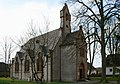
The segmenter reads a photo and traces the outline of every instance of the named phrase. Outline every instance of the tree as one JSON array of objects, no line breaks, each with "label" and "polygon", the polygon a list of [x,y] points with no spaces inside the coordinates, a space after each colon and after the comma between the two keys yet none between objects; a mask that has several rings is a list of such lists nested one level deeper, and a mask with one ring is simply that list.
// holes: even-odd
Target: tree
[{"label": "tree", "polygon": [[[43,82],[44,74],[44,72],[45,74],[44,69],[47,63],[47,59],[46,61],[47,57],[47,52],[48,54],[47,46],[48,40],[47,42],[48,36],[48,34],[47,34],[43,36],[42,37],[42,39],[38,39],[36,42],[36,38],[37,36],[40,37],[37,35],[42,35],[42,31],[39,29],[39,33],[36,29],[36,26],[34,26],[33,22],[31,22],[29,28],[30,31],[27,32],[28,37],[32,37],[31,38],[28,42],[27,49],[26,50],[28,54],[29,54],[31,67],[32,71],[32,75],[36,82],[38,83],[39,81],[42,82]],[[41,63],[40,62],[41,66],[40,64],[41,67],[41,76],[38,76],[37,71],[36,64],[35,66],[36,62],[35,57],[36,57],[36,53],[39,53],[38,55],[38,57],[40,57],[39,63],[40,61]],[[49,25],[50,24],[46,22],[46,27],[44,28],[48,29]],[[42,53],[40,53],[39,52],[41,49]],[[45,31],[48,32],[48,31],[49,30]],[[40,47],[37,47],[38,45]],[[36,45],[37,42],[37,46]]]},{"label": "tree", "polygon": [[2,49],[1,48],[2,54],[1,53],[2,57],[2,59],[3,57],[5,61],[4,61],[6,65],[5,68],[6,66],[6,71],[5,71],[7,76],[9,76],[9,74],[7,74],[10,67],[9,65],[10,65],[11,56],[13,53],[15,49],[16,48],[10,40],[10,38],[9,40],[6,36],[4,40],[3,41],[2,43],[1,41],[1,45]]},{"label": "tree", "polygon": [[[44,21],[45,19],[44,29],[46,29],[46,33],[44,35],[39,26],[36,26],[34,22],[33,21],[32,19],[31,21],[28,25],[28,31],[27,31],[25,36],[20,38],[21,39],[17,41],[19,42],[15,42],[13,39],[12,41],[20,47],[21,47],[21,50],[23,50],[27,53],[28,53],[29,58],[30,60],[29,62],[31,66],[30,66],[32,74],[32,80],[35,79],[36,83],[43,82],[44,74],[45,73],[44,70],[46,66],[47,68],[47,75],[48,75],[48,59],[49,57],[51,59],[50,55],[52,51],[53,50],[49,50],[48,45],[48,44],[50,40],[53,42],[53,45],[51,45],[51,49],[53,49],[55,43],[57,38],[56,37],[56,36],[52,38],[49,38],[49,32],[48,34],[49,28],[50,23],[49,20],[44,17],[45,18]],[[36,63],[40,64],[40,68],[37,68],[38,65]],[[40,75],[38,74],[38,70],[41,70],[39,71]],[[47,80],[48,80],[48,76],[47,76]],[[18,45],[21,44],[23,45]]]},{"label": "tree", "polygon": [[[43,34],[42,33],[39,28],[39,32],[41,33],[38,33],[42,36],[37,35],[39,36],[36,36],[37,34],[34,28],[35,28],[35,27],[31,25],[30,28],[31,32],[28,33],[29,36],[30,34],[29,38],[32,34],[33,37],[25,44],[24,43],[23,49],[26,50],[29,55],[31,67],[33,79],[34,78],[38,84],[39,80],[41,82],[43,82],[44,78],[44,72],[45,74],[44,70],[46,66],[47,72],[47,82],[48,80],[48,58],[52,59],[51,58],[50,55],[51,51],[53,48],[55,44],[57,38],[56,37],[52,39],[51,37],[50,39],[49,37],[49,33],[48,32],[49,28],[49,24],[50,24],[48,20],[45,20],[45,28],[47,33]],[[51,39],[53,44],[51,47],[52,47],[50,51],[48,47],[50,44],[48,44]],[[36,67],[36,62],[37,61],[38,61],[37,64],[39,61],[40,67],[41,68],[36,68],[37,66]],[[40,69],[40,76],[38,75],[37,70]],[[36,56],[37,57],[39,58],[36,60]]]},{"label": "tree", "polygon": [[[117,17],[118,27],[116,27],[116,29],[110,37],[108,41],[108,46],[107,44],[109,54],[117,54],[118,52],[119,43],[119,39],[120,33],[119,34],[120,30],[120,22],[119,17]],[[111,33],[109,32],[110,30],[110,27],[108,33],[109,34]],[[110,23],[109,22],[109,24],[110,24]]]},{"label": "tree", "polygon": [[[106,46],[110,37],[118,26],[118,24],[116,20],[117,17],[120,16],[120,15],[119,11],[120,13],[119,5],[118,1],[115,2],[111,0],[112,1],[108,0],[87,0],[89,1],[83,0],[66,0],[70,3],[74,3],[73,6],[75,10],[73,15],[77,18],[75,19],[77,24],[80,25],[84,25],[82,26],[86,29],[84,31],[88,32],[86,31],[88,26],[91,32],[88,36],[86,32],[86,40],[88,37],[92,37],[94,34],[96,38],[95,40],[91,40],[90,44],[91,43],[98,42],[100,44],[101,48],[102,65],[102,80],[101,78],[102,82],[104,79],[106,82]],[[109,35],[107,32],[109,27],[110,31]],[[94,28],[97,32],[93,33],[95,32],[93,32]],[[109,25],[108,23],[110,22],[111,24]],[[96,26],[94,25],[92,24],[96,24]]]},{"label": "tree", "polygon": [[5,61],[5,63],[8,63],[9,65],[10,61],[11,55],[15,49],[15,47],[11,41],[10,43],[10,38],[9,40],[6,36],[4,40],[2,41],[4,42],[1,42],[2,51],[2,55]]},{"label": "tree", "polygon": [[[89,29],[88,29],[87,35],[88,35],[88,43],[87,44],[88,45],[88,49],[87,49],[89,53],[89,59],[90,59],[90,68],[89,68],[88,79],[90,79],[90,76],[91,76],[91,71],[92,71],[93,62],[94,62],[95,55],[98,53],[99,49],[97,47],[98,47],[98,43],[97,42],[95,42],[91,44],[91,42],[92,40],[96,40],[97,39],[95,35],[92,38],[89,37],[90,33],[89,33]],[[97,33],[96,29],[94,30],[94,33]],[[91,40],[91,39],[93,39]],[[89,27],[88,27],[89,28]]]},{"label": "tree", "polygon": [[[22,35],[19,39],[17,36],[18,39],[16,41],[11,38],[12,42],[14,42],[19,48],[21,50],[26,51],[24,52],[28,53],[30,61],[29,62],[31,66],[30,69],[31,67],[32,77],[32,81],[34,78],[37,84],[40,80],[41,82],[43,81],[44,73],[44,69],[46,65],[46,56],[47,52],[46,50],[47,46],[46,45],[47,41],[45,40],[49,37],[48,36],[47,34],[43,36],[42,37],[42,39],[38,39],[36,42],[36,38],[40,36],[38,35],[42,35],[42,31],[41,30],[39,26],[36,26],[33,20],[32,19],[28,25],[28,29],[25,33],[23,37]],[[36,58],[36,52],[37,54],[40,50],[40,47],[38,47],[36,47],[36,44],[39,46],[41,46],[41,48],[43,49],[41,49],[43,53],[42,52],[42,56],[40,56],[40,53],[38,57],[42,58],[39,60],[39,62],[42,61],[41,64],[42,62],[41,67],[42,67],[41,72],[42,76],[39,77],[37,73]],[[48,22],[50,21],[45,19],[45,26],[46,32],[48,32],[49,26],[50,23]],[[41,45],[41,41],[43,44],[42,46]],[[23,53],[22,55],[24,55]],[[28,67],[29,69],[29,66]]]}]

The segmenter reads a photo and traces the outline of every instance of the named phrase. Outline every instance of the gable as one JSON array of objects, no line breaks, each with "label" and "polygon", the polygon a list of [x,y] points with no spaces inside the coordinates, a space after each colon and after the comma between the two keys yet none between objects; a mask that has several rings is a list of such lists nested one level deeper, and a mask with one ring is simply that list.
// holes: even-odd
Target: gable
[{"label": "gable", "polygon": [[86,43],[83,32],[80,28],[80,30],[67,34],[66,38],[65,39],[61,45],[63,46],[66,45],[71,45],[76,44],[76,40],[78,44],[78,42],[81,43]]}]

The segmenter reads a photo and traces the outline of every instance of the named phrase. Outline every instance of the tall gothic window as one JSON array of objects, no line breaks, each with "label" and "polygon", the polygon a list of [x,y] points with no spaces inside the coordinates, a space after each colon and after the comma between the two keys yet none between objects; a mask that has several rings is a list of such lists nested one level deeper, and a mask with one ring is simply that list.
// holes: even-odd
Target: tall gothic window
[{"label": "tall gothic window", "polygon": [[15,72],[18,72],[19,70],[19,66],[18,57],[16,57],[15,66]]},{"label": "tall gothic window", "polygon": [[37,71],[42,71],[42,56],[40,52],[38,55],[37,61],[36,65],[37,63]]},{"label": "tall gothic window", "polygon": [[28,61],[27,56],[26,54],[25,61],[25,67],[24,65],[25,72],[28,72],[29,70],[29,59]]}]

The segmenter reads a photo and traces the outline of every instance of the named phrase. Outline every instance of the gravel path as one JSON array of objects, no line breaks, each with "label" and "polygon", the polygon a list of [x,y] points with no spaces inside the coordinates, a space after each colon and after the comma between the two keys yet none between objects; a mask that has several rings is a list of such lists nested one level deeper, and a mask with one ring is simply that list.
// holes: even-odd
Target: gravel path
[{"label": "gravel path", "polygon": [[[80,82],[72,83],[69,84],[102,84],[98,82],[100,81],[81,81]],[[115,81],[109,81],[109,82],[105,84],[117,84],[117,82]]]}]

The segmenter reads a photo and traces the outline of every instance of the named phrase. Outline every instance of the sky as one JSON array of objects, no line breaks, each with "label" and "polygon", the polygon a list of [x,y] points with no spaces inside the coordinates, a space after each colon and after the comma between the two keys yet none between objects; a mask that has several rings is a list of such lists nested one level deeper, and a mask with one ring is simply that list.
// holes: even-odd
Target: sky
[{"label": "sky", "polygon": [[[6,37],[12,37],[10,38],[18,37],[18,38],[24,35],[24,33],[28,30],[28,26],[30,23],[32,19],[34,23],[34,24],[40,27],[40,28],[43,32],[45,31],[44,26],[44,20],[46,17],[48,21],[49,19],[50,25],[49,30],[51,30],[58,29],[60,26],[60,11],[62,8],[64,4],[63,0],[0,0],[0,42]],[[100,62],[99,61],[95,61],[95,62],[94,65],[94,66],[98,67],[100,66]],[[101,59],[98,57],[96,58],[94,59]],[[1,54],[0,56],[0,62],[1,60]]]},{"label": "sky", "polygon": [[[12,38],[14,41],[14,38],[19,38],[25,34],[28,30],[28,26],[29,26],[32,19],[33,23],[34,24],[39,27],[40,27],[40,28],[44,33],[45,31],[44,27],[45,23],[45,19],[49,21],[50,22],[49,29],[50,31],[56,29],[60,27],[60,10],[62,9],[63,5],[63,4],[62,0],[51,0],[53,1],[49,0],[0,0],[0,44],[1,46],[2,44],[2,43],[6,37],[8,38]],[[0,57],[0,61],[3,61],[3,55],[1,53],[2,51],[0,51]],[[2,50],[1,47],[0,45],[0,49]],[[14,57],[13,55],[12,57]]]},{"label": "sky", "polygon": [[[4,37],[5,36],[11,36],[9,37],[17,36],[21,36],[23,32],[24,32],[28,29],[28,25],[32,19],[34,23],[38,25],[43,25],[44,23],[43,24],[44,17],[48,19],[50,22],[50,27],[51,29],[49,30],[52,30],[56,28],[59,28],[59,12],[62,6],[62,4],[60,0],[51,0],[53,1],[47,0],[0,0],[0,31],[1,31],[0,35],[0,39]],[[55,24],[54,24],[56,21],[57,19],[57,23]],[[43,29],[42,27],[41,29]]]}]

